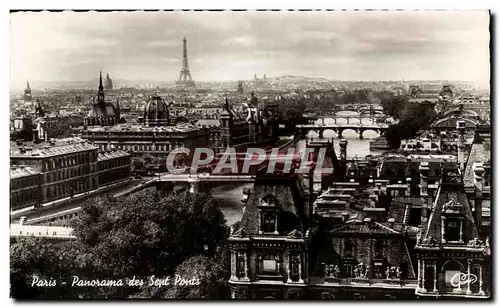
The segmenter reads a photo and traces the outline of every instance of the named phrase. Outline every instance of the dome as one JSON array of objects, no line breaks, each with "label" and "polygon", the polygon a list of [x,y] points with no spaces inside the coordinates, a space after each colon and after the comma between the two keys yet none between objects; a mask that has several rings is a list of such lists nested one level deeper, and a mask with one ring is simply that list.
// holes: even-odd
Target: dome
[{"label": "dome", "polygon": [[105,89],[110,90],[114,89],[113,88],[113,84],[112,80],[109,76],[109,74],[106,75],[105,84]]},{"label": "dome", "polygon": [[167,104],[157,93],[149,99],[146,103],[144,107],[144,124],[148,126],[155,126],[168,125],[169,121],[169,112]]}]

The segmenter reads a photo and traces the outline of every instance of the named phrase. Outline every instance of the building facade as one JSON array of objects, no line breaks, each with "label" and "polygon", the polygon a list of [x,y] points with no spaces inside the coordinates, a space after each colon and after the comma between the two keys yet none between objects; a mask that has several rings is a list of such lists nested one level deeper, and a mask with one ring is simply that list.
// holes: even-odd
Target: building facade
[{"label": "building facade", "polygon": [[[22,146],[12,151],[10,156],[11,166],[11,209],[14,210],[26,207],[37,206],[57,200],[69,197],[96,189],[102,186],[115,182],[124,181],[130,179],[130,154],[122,151],[98,153],[98,148],[85,142],[63,145],[45,146],[41,148],[31,148]],[[21,192],[30,192],[30,197],[20,196]]]},{"label": "building facade", "polygon": [[489,243],[491,235],[490,203],[491,167],[488,138],[485,132],[477,131],[471,146],[466,147],[463,136],[466,126],[460,121],[454,121],[454,130],[458,131],[457,152],[453,155],[429,153],[397,154],[387,155],[377,159],[373,157],[365,161],[346,163],[346,142],[341,142],[340,162],[334,170],[337,174],[334,182],[324,186],[325,177],[319,177],[321,185],[317,185],[314,170],[300,178],[285,176],[257,177],[253,189],[245,192],[242,221],[232,228],[229,240],[231,249],[231,277],[229,282],[233,299],[413,299],[417,298],[452,299],[474,298],[485,299],[491,297],[491,260]]},{"label": "building facade", "polygon": [[10,171],[10,196],[11,210],[15,210],[32,206],[38,206],[41,199],[41,193],[40,189],[41,185],[41,173],[32,167],[13,167]]}]

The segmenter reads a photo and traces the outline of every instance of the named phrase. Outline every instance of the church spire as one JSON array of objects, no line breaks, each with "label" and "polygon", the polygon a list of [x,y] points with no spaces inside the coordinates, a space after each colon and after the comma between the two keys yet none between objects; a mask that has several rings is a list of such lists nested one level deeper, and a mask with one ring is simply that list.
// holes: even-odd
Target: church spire
[{"label": "church spire", "polygon": [[24,100],[28,102],[32,101],[32,95],[31,90],[29,85],[29,81],[27,81],[26,88],[24,91]]},{"label": "church spire", "polygon": [[99,90],[103,89],[102,78],[102,71],[100,71],[99,82]]},{"label": "church spire", "polygon": [[100,104],[104,104],[104,91],[102,81],[102,71],[100,71],[99,81],[98,96],[98,103]]}]

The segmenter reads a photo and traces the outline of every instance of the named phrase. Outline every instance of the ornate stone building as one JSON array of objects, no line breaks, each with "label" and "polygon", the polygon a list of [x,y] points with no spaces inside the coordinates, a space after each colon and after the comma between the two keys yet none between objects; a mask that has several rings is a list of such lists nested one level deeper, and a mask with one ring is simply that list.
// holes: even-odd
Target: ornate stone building
[{"label": "ornate stone building", "polygon": [[119,107],[118,109],[111,103],[105,101],[105,96],[103,84],[102,79],[102,74],[100,71],[99,82],[99,86],[97,96],[97,102],[93,104],[87,116],[84,120],[84,127],[93,126],[112,126],[118,124],[120,120],[120,116]]},{"label": "ornate stone building", "polygon": [[303,298],[307,281],[307,256],[308,242],[304,227],[303,197],[298,179],[294,177],[262,177],[257,180],[246,204],[240,227],[236,230],[232,230],[230,239],[231,247],[231,275],[230,282],[232,298],[248,298],[266,299],[289,298]]},{"label": "ornate stone building", "polygon": [[22,208],[33,206],[38,206],[40,199],[40,172],[33,168],[28,166],[24,167],[12,167],[10,171],[10,196],[11,210],[16,210]]},{"label": "ornate stone building", "polygon": [[489,251],[489,240],[484,238],[479,234],[475,219],[472,214],[471,207],[464,190],[460,173],[457,166],[443,167],[443,174],[435,201],[427,223],[422,223],[421,235],[417,239],[415,250],[418,258],[418,285],[415,294],[420,297],[426,297],[452,299],[457,297],[484,298],[489,297],[491,274]]},{"label": "ornate stone building", "polygon": [[407,155],[387,155],[378,166],[373,159],[353,164],[346,163],[346,143],[341,143],[340,162],[334,163],[335,182],[323,185],[328,177],[319,177],[321,184],[316,183],[315,170],[308,174],[295,177],[278,176],[257,178],[253,190],[247,191],[244,199],[244,212],[241,224],[234,227],[229,240],[232,251],[230,285],[233,298],[257,299],[332,299],[489,298],[491,294],[491,266],[489,240],[491,235],[490,204],[491,169],[488,136],[485,132],[478,131],[470,147],[465,145],[463,136],[465,126],[456,121],[455,128],[458,132],[457,151],[454,155],[417,154]]},{"label": "ornate stone building", "polygon": [[17,148],[12,148],[10,153],[11,173],[11,210],[34,206],[36,208],[42,204],[94,190],[104,185],[130,180],[130,154],[122,151],[106,152],[98,152],[98,148],[86,142],[82,141],[63,144],[53,144],[49,145],[39,144],[28,147],[21,145]]},{"label": "ornate stone building", "polygon": [[245,151],[247,147],[252,146],[267,145],[277,140],[278,122],[276,117],[277,113],[266,104],[260,103],[253,93],[248,103],[242,104],[241,108],[237,109],[230,105],[226,97],[222,110],[218,116],[218,120],[209,120],[203,119],[198,121],[196,125],[205,128],[209,128],[209,143],[213,149],[219,152],[223,152],[229,147],[233,147],[239,150]]}]

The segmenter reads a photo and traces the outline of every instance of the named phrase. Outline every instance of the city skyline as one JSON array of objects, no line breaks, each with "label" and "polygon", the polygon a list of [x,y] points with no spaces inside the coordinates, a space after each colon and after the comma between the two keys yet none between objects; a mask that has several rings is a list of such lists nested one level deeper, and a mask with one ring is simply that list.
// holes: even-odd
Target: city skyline
[{"label": "city skyline", "polygon": [[260,77],[265,73],[269,77],[293,75],[334,80],[361,80],[365,81],[402,80],[465,80],[484,86],[489,85],[489,11],[334,12],[295,12],[157,12],[59,13],[11,13],[11,88],[23,88],[27,81],[86,81],[94,79],[98,71],[110,72],[112,79],[150,80],[162,83],[177,80],[182,62],[182,38],[186,36],[188,43],[188,54],[191,73],[195,82],[206,82],[251,79],[255,73]]}]

